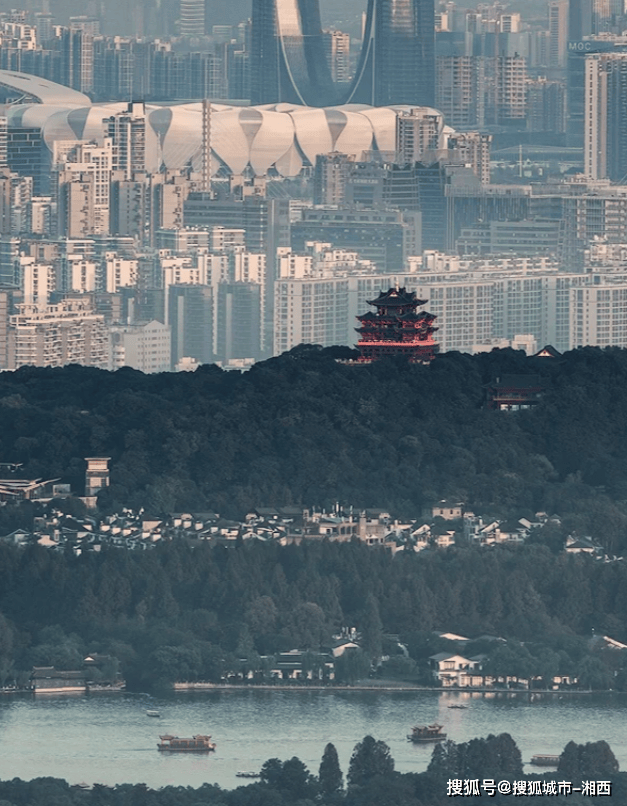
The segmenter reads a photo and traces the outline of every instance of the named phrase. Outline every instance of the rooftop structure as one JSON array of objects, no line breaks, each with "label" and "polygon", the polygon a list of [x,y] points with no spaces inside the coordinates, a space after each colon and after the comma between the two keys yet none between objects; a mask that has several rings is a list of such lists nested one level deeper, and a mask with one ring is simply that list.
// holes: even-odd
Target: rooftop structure
[{"label": "rooftop structure", "polygon": [[436,317],[426,311],[416,312],[417,307],[425,305],[426,301],[418,299],[415,292],[409,292],[404,288],[397,288],[381,291],[377,299],[368,302],[377,308],[376,314],[371,312],[357,317],[361,324],[358,330],[361,336],[357,346],[361,353],[359,361],[368,363],[387,356],[406,356],[411,363],[429,363],[438,351],[438,345],[434,342],[433,334],[437,329],[433,324]]},{"label": "rooftop structure", "polygon": [[[315,165],[317,155],[336,151],[360,158],[364,152],[393,153],[396,148],[397,116],[402,109],[381,106],[374,108],[357,103],[324,108],[314,108],[298,103],[281,103],[247,107],[211,102],[211,175],[229,173],[238,176],[249,171],[258,177],[271,171],[282,177],[296,177],[303,167]],[[103,144],[105,127],[117,131],[121,142],[129,142],[134,150],[128,157],[144,152],[144,170],[157,174],[161,169],[182,169],[190,165],[200,173],[203,166],[203,111],[201,102],[165,106],[148,103],[140,110],[138,105],[115,102],[90,105],[90,100],[72,90],[59,86],[59,96],[32,103],[28,97],[6,109],[9,146],[13,131],[41,132],[45,149],[52,153],[56,143],[79,140]],[[135,129],[122,129],[121,124],[128,119]],[[412,113],[416,115],[417,105],[411,104]],[[16,95],[21,92],[16,81]]]}]

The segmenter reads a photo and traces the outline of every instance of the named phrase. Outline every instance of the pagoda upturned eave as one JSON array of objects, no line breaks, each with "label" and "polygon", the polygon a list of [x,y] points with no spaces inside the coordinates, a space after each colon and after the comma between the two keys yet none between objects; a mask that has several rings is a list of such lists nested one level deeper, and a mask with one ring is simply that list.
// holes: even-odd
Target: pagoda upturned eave
[{"label": "pagoda upturned eave", "polygon": [[369,362],[394,355],[405,356],[410,362],[426,364],[430,362],[439,350],[439,346],[432,336],[437,329],[433,324],[437,316],[425,311],[416,311],[417,307],[425,304],[426,300],[418,299],[415,292],[397,286],[385,292],[380,290],[378,298],[367,303],[377,308],[376,313],[370,312],[357,316],[360,326],[355,329],[359,336],[357,347],[361,353],[360,361]]},{"label": "pagoda upturned eave", "polygon": [[407,292],[405,288],[397,288],[391,289],[385,292],[381,290],[378,298],[374,300],[367,300],[367,304],[379,307],[418,307],[426,304],[427,300],[418,300],[415,292]]}]

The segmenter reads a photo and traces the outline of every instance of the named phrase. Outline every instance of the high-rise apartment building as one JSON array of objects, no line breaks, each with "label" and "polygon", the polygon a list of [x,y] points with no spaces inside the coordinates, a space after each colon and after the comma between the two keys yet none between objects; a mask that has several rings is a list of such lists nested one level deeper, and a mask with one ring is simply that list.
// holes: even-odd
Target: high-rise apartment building
[{"label": "high-rise apartment building", "polygon": [[436,72],[436,108],[441,111],[448,125],[454,128],[469,128],[478,124],[480,111],[478,103],[479,97],[477,82],[478,75],[476,57],[457,55],[447,55],[437,57]]},{"label": "high-rise apartment building", "polygon": [[542,78],[527,81],[527,130],[534,132],[549,132],[555,134],[563,134],[566,130],[566,87],[562,81],[552,81]]},{"label": "high-rise apartment building", "polygon": [[171,368],[171,340],[170,327],[157,320],[133,325],[114,327],[110,329],[111,347],[110,369],[115,370],[124,366],[132,367],[145,373],[168,372]]},{"label": "high-rise apartment building", "polygon": [[335,30],[325,30],[323,33],[323,41],[325,53],[333,81],[337,84],[347,84],[350,79],[350,38],[349,34]]},{"label": "high-rise apartment building", "polygon": [[116,113],[105,121],[105,131],[115,147],[113,153],[113,170],[122,172],[125,180],[131,179],[134,172],[143,172],[146,168],[146,120],[145,105],[140,102],[130,102],[125,112]]},{"label": "high-rise apartment building", "polygon": [[186,356],[200,363],[211,363],[214,357],[214,289],[206,285],[174,285],[169,288],[168,299],[168,319],[171,329],[171,361],[173,368]]},{"label": "high-rise apartment building", "polygon": [[337,152],[333,152],[329,154],[317,154],[314,175],[314,204],[321,205],[341,205],[345,203],[348,180],[355,160],[352,156]]},{"label": "high-rise apartment building", "polygon": [[95,143],[75,142],[64,144],[67,148],[59,150],[56,161],[57,165],[57,174],[59,231],[70,238],[82,238],[92,234],[108,234],[110,219],[110,186],[114,152],[112,140],[105,138],[102,146]]},{"label": "high-rise apartment building", "polygon": [[431,109],[418,108],[397,112],[396,129],[396,149],[397,157],[396,162],[401,165],[413,164],[420,161],[433,162],[441,145],[441,136],[444,125],[444,121],[441,114]]},{"label": "high-rise apartment building", "polygon": [[41,262],[30,256],[19,256],[19,270],[21,277],[20,285],[22,289],[24,302],[28,304],[47,305],[51,295],[56,288],[56,275],[54,266],[49,263]]},{"label": "high-rise apartment building", "polygon": [[603,347],[609,345],[627,348],[627,277],[623,274],[619,277],[599,277],[600,282],[591,287],[573,288],[570,292],[571,323],[570,334],[571,348],[587,346],[596,346]]},{"label": "high-rise apartment building", "polygon": [[76,26],[68,29],[63,29],[60,39],[61,55],[61,80],[63,84],[84,93],[90,93],[94,86],[94,35],[89,27]]},{"label": "high-rise apartment building", "polygon": [[262,285],[255,283],[239,282],[219,283],[216,311],[217,323],[216,353],[219,361],[228,362],[234,359],[252,359],[257,360],[262,357],[264,336],[262,302]]},{"label": "high-rise apartment building", "polygon": [[549,19],[549,42],[548,65],[550,67],[560,69],[565,69],[566,65],[568,34],[568,0],[550,0],[548,7]]},{"label": "high-rise apartment building", "polygon": [[94,311],[88,299],[69,298],[57,304],[45,306],[21,304],[17,306],[18,312],[9,317],[8,350],[7,366],[10,370],[25,365],[46,366],[62,366],[73,363],[107,369],[109,356],[108,335],[103,316]]},{"label": "high-rise apartment building", "polygon": [[357,272],[341,271],[323,276],[312,275],[295,278],[282,278],[275,282],[275,309],[274,354],[278,355],[302,343],[317,344],[324,346],[342,345],[353,346],[357,343],[356,327],[357,315],[366,311],[368,302],[380,292],[396,285],[405,286],[415,285],[416,277],[395,274],[368,272]]},{"label": "high-rise apartment building", "polygon": [[624,0],[593,0],[592,14],[593,28],[593,32],[599,34],[605,33],[618,30],[615,26],[624,18],[625,7],[624,6]]},{"label": "high-rise apartment building", "polygon": [[527,60],[525,56],[503,52],[496,55],[465,55],[455,54],[439,55],[437,61],[436,101],[435,105],[443,114],[447,124],[460,129],[490,125],[519,126],[524,122],[526,111]]},{"label": "high-rise apartment building", "polygon": [[627,116],[627,53],[606,53],[591,55],[586,58],[584,153],[584,168],[586,176],[592,179],[601,179],[608,178],[615,182],[625,183],[627,175],[627,127],[625,123]]},{"label": "high-rise apartment building", "polygon": [[490,148],[492,137],[491,135],[475,131],[467,131],[465,132],[458,132],[448,137],[448,150],[450,162],[455,163],[459,162],[470,168],[484,185],[490,182]]},{"label": "high-rise apartment building", "polygon": [[503,125],[521,124],[526,118],[526,85],[527,75],[525,58],[518,55],[512,56],[497,56],[496,61],[497,81],[496,86],[497,90],[496,99],[496,122]]},{"label": "high-rise apartment building", "polygon": [[198,37],[205,35],[205,0],[180,0],[180,35],[186,37]]}]

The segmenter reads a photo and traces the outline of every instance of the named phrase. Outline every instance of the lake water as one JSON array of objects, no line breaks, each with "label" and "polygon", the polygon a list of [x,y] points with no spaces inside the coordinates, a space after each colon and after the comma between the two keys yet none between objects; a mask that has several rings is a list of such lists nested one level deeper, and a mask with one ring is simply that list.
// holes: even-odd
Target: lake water
[{"label": "lake water", "polygon": [[[237,770],[257,770],[270,757],[286,759],[296,755],[316,774],[326,742],[334,742],[345,774],[354,745],[368,733],[388,743],[399,772],[425,771],[433,746],[414,746],[405,739],[412,726],[436,721],[444,725],[449,738],[459,742],[493,733],[510,732],[527,762],[534,753],[559,753],[571,738],[579,742],[608,740],[623,770],[627,769],[627,695],[533,695],[472,695],[436,692],[222,690],[197,694],[181,693],[160,701],[133,694],[77,696],[0,696],[0,779],[55,776],[73,783],[145,783],[152,788],[168,785],[188,785],[196,787],[208,781],[229,789],[247,782],[235,777]],[[160,732],[184,736],[209,732],[217,744],[217,751],[208,755],[160,753],[156,747]],[[159,709],[161,719],[146,717],[146,708]],[[465,704],[465,709],[449,709],[449,705]]]}]

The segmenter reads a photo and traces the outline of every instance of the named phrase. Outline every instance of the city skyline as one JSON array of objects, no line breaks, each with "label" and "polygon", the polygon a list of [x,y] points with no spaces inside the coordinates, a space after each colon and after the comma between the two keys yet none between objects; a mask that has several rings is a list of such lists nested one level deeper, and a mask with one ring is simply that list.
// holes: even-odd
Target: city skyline
[{"label": "city skyline", "polygon": [[[436,339],[443,350],[480,351],[494,346],[551,344],[562,352],[586,344],[627,346],[624,306],[627,275],[627,144],[622,123],[627,97],[627,46],[619,7],[576,0],[552,0],[530,14],[511,6],[375,0],[364,6],[363,37],[322,25],[322,3],[255,0],[252,17],[221,24],[200,0],[177,4],[174,24],[166,36],[110,36],[97,3],[57,26],[60,5],[0,13],[0,286],[0,363],[4,368],[28,361],[65,363],[69,353],[47,354],[26,334],[49,327],[52,345],[60,328],[73,328],[86,362],[113,368],[127,362],[146,371],[188,369],[213,361],[241,367],[306,342],[354,346],[356,321],[373,293],[399,283],[425,300],[438,320]],[[107,349],[89,350],[91,321]]]}]

